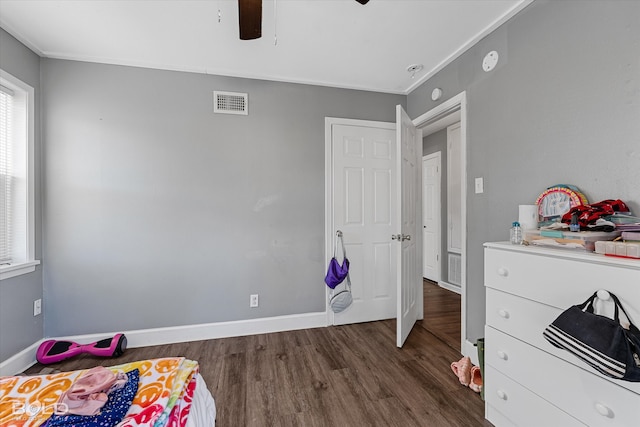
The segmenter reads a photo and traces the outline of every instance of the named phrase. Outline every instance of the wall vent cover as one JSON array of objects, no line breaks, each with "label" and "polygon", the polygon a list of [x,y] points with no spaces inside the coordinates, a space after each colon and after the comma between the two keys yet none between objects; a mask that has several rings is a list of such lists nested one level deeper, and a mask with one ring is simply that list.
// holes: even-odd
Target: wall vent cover
[{"label": "wall vent cover", "polygon": [[240,93],[219,91],[214,91],[214,113],[233,114],[248,115],[248,94],[244,93]]},{"label": "wall vent cover", "polygon": [[448,256],[448,279],[447,277],[448,282],[454,285],[461,286],[461,255],[449,253]]}]

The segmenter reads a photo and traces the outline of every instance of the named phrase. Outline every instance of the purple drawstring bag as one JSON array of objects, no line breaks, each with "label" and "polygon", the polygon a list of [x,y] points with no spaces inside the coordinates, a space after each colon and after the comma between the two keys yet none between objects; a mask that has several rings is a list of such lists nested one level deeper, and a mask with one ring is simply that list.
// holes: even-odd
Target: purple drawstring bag
[{"label": "purple drawstring bag", "polygon": [[327,286],[333,289],[338,285],[344,281],[348,274],[349,266],[349,260],[346,258],[344,258],[342,266],[335,257],[330,260],[325,278],[325,282]]},{"label": "purple drawstring bag", "polygon": [[[345,246],[342,237],[342,232],[338,230],[337,234],[337,238],[335,242],[333,256],[329,263],[325,278],[325,282],[329,288],[333,289],[341,283],[342,283],[349,273],[349,261],[346,256]],[[341,243],[343,255],[342,266],[339,262],[336,257],[338,243],[338,239]]]}]

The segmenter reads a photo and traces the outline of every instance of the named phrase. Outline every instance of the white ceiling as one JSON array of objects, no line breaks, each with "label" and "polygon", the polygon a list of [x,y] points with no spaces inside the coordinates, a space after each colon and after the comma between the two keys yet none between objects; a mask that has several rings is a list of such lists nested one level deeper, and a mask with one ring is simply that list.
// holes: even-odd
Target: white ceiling
[{"label": "white ceiling", "polygon": [[[42,0],[0,0],[0,26],[42,56],[56,58],[302,83],[404,94],[408,93],[497,26],[529,4],[533,0],[372,0],[365,5],[349,0],[263,0],[263,37],[257,40],[241,41],[238,36],[237,0]],[[406,68],[413,64],[423,64],[425,68],[412,78]]]}]

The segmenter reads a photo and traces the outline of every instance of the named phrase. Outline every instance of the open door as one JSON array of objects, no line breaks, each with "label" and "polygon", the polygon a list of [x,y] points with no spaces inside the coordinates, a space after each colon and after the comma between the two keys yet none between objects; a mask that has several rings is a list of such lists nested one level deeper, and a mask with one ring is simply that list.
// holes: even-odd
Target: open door
[{"label": "open door", "polygon": [[392,239],[396,241],[397,267],[397,347],[402,347],[417,320],[423,316],[422,303],[421,246],[421,228],[419,223],[421,204],[421,134],[402,107],[398,105],[396,109],[397,171],[397,229],[400,234],[392,235]]}]

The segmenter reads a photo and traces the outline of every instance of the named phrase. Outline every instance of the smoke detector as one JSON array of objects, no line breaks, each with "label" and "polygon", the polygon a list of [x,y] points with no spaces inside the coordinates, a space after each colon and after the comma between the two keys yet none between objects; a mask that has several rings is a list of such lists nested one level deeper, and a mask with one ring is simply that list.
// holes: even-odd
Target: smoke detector
[{"label": "smoke detector", "polygon": [[407,67],[407,73],[408,71],[411,75],[412,80],[414,78],[416,73],[422,70],[425,67],[421,64],[414,64]]},{"label": "smoke detector", "polygon": [[494,69],[498,62],[499,58],[498,52],[496,51],[492,51],[488,53],[487,53],[483,60],[482,67],[485,72],[488,72]]}]

